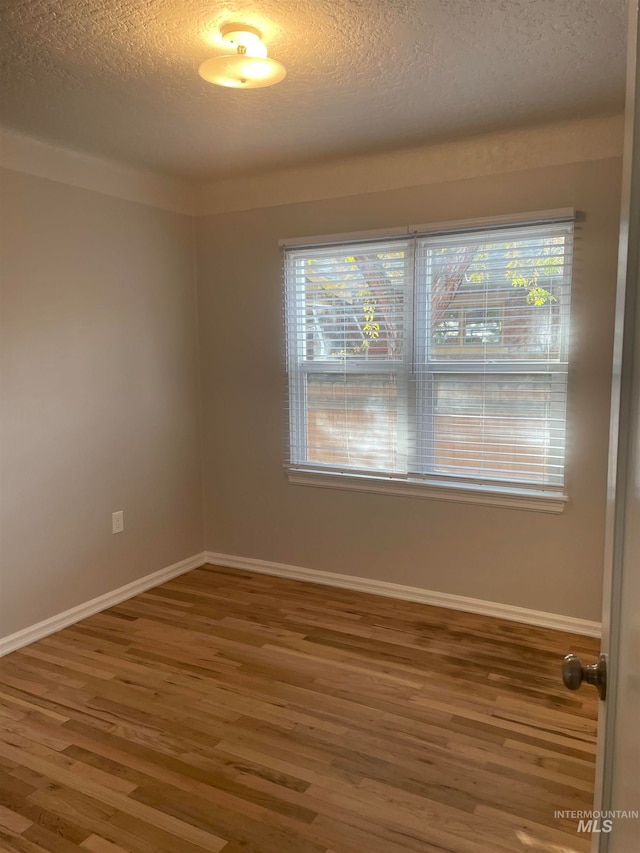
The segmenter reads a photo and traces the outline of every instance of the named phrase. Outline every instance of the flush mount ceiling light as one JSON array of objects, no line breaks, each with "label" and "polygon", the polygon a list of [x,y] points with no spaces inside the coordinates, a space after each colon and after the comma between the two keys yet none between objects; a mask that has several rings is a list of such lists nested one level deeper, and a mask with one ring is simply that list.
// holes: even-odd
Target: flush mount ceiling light
[{"label": "flush mount ceiling light", "polygon": [[255,88],[271,86],[283,80],[287,71],[281,63],[273,59],[268,58],[266,46],[262,43],[260,30],[245,24],[227,24],[220,28],[223,43],[236,49],[236,53],[217,57],[207,60],[200,65],[199,74],[207,81],[217,85],[235,88]]}]

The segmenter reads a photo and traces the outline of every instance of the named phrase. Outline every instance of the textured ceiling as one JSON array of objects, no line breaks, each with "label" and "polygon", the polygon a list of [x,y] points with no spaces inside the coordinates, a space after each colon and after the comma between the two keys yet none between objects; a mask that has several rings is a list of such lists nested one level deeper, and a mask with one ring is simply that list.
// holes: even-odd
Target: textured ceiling
[{"label": "textured ceiling", "polygon": [[[353,153],[415,144],[496,128],[544,120],[618,111],[623,103],[626,0],[291,0],[207,2],[191,0],[2,0],[0,7],[0,122],[6,127],[101,156],[191,178],[250,171]],[[214,43],[220,24],[232,21],[248,22],[262,29],[270,54],[285,64],[289,75],[273,88],[239,91],[215,87],[198,78],[197,67],[205,59],[226,51]]]}]

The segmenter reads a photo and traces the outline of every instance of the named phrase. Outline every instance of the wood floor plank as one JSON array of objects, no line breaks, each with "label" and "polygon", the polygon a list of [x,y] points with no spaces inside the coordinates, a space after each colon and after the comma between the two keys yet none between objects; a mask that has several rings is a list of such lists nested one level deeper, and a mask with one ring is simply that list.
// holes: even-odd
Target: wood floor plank
[{"label": "wood floor plank", "polygon": [[94,834],[93,834],[82,843],[81,847],[91,853],[129,853],[124,848],[100,837]]},{"label": "wood floor plank", "polygon": [[597,640],[471,614],[206,565],[14,653],[0,661],[0,850],[12,853],[354,853],[523,853],[534,849],[581,853],[589,850],[589,837],[577,832],[577,821],[555,818],[554,810],[589,809],[592,803],[598,702],[594,691],[566,692],[558,676],[561,657],[572,650],[588,659],[598,654]]},{"label": "wood floor plank", "polygon": [[15,832],[19,834],[23,832],[32,825],[32,821],[0,804],[0,826]]}]

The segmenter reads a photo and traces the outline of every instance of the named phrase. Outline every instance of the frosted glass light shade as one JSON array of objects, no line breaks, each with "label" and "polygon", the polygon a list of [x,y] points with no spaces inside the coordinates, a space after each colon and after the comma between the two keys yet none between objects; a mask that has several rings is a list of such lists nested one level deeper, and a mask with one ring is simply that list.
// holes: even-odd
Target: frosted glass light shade
[{"label": "frosted glass light shade", "polygon": [[199,74],[207,81],[217,85],[234,88],[257,88],[271,86],[283,80],[286,75],[286,68],[279,61],[266,57],[259,57],[242,54],[233,54],[208,59],[199,66]]}]

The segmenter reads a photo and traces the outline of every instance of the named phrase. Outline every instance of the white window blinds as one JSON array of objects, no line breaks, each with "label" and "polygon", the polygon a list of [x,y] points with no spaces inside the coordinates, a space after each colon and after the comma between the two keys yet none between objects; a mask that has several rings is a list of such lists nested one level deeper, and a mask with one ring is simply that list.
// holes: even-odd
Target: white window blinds
[{"label": "white window blinds", "polygon": [[284,248],[288,382],[288,467],[298,469],[450,483],[497,484],[561,491],[564,477],[568,334],[573,222],[552,221],[533,224],[407,235],[381,239]]}]

